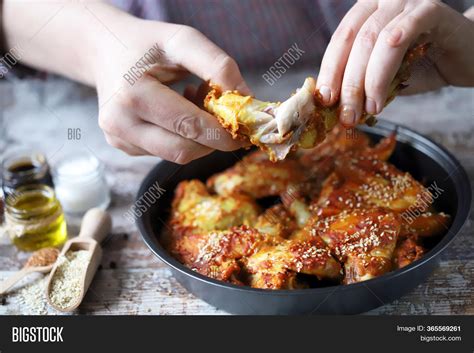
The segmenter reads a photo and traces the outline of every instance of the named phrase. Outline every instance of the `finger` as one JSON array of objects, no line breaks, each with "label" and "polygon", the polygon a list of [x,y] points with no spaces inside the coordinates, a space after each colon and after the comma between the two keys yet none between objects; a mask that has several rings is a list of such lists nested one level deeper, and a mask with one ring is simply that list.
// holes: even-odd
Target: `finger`
[{"label": "finger", "polygon": [[123,151],[129,155],[133,156],[148,155],[149,153],[139,147],[133,145],[119,138],[113,136],[107,133],[104,133],[107,143],[113,147],[119,149]]},{"label": "finger", "polygon": [[148,122],[162,127],[172,133],[179,135],[184,138],[194,140],[200,144],[215,149],[227,151],[235,150],[243,146],[239,141],[233,139],[231,135],[221,126],[216,118],[201,109],[171,89],[152,79],[144,79],[135,85],[133,92],[128,92],[128,97],[124,98],[125,104],[130,112],[137,115],[142,119]]},{"label": "finger", "polygon": [[375,44],[380,33],[389,22],[403,10],[403,2],[386,2],[384,6],[376,10],[361,27],[357,35],[347,62],[343,77],[340,99],[341,108],[339,117],[342,124],[347,127],[353,127],[359,120],[362,114],[364,106],[364,84],[367,65]]},{"label": "finger", "polygon": [[317,88],[322,101],[325,105],[331,105],[335,103],[339,97],[340,89],[344,71],[354,39],[360,28],[367,19],[376,9],[376,2],[363,3],[357,2],[345,16],[332,36],[325,53],[322,62],[319,75],[317,81]]},{"label": "finger", "polygon": [[402,96],[407,95],[411,95],[426,92],[433,91],[448,85],[446,81],[440,75],[435,65],[429,65],[427,66],[423,66],[423,72],[419,74],[412,74],[409,78],[405,83],[408,86],[396,94]]},{"label": "finger", "polygon": [[106,107],[111,109],[102,109],[99,113],[99,125],[104,132],[107,140],[111,145],[124,151],[131,154],[141,154],[152,155],[181,164],[185,164],[192,160],[210,153],[213,149],[207,147],[188,139],[170,132],[165,129],[150,123],[144,121],[135,114],[130,114],[123,109],[120,105],[109,105]]},{"label": "finger", "polygon": [[423,4],[401,14],[390,22],[379,36],[379,40],[376,43],[368,64],[365,81],[365,90],[367,98],[375,103],[374,114],[380,113],[384,106],[389,93],[389,88],[399,68],[405,54],[410,45],[421,33],[426,32],[435,27],[439,20],[439,13],[436,2],[423,2]]},{"label": "finger", "polygon": [[210,91],[210,87],[208,83],[209,82],[204,81],[197,87],[194,85],[187,85],[184,90],[183,95],[184,97],[192,102],[201,109],[204,109],[204,102],[205,98],[209,92]]},{"label": "finger", "polygon": [[195,85],[193,85],[189,84],[188,86],[187,84],[183,92],[183,97],[190,101],[194,103],[196,103],[195,100],[197,89]]},{"label": "finger", "polygon": [[182,26],[169,41],[165,42],[165,51],[172,54],[174,61],[180,64],[185,68],[198,76],[205,81],[210,81],[220,86],[225,90],[237,90],[242,93],[250,95],[251,91],[247,86],[234,59],[213,43],[200,32],[190,27]]},{"label": "finger", "polygon": [[204,102],[205,98],[211,89],[208,82],[204,81],[199,85],[199,86],[196,92],[195,101],[196,99],[196,104],[199,108],[204,109]]},{"label": "finger", "polygon": [[195,142],[172,133],[160,127],[150,123],[143,122],[136,125],[126,133],[127,140],[145,150],[150,154],[154,155],[166,160],[181,164],[186,164],[191,161],[211,153],[213,149],[206,147]]},{"label": "finger", "polygon": [[147,74],[152,76],[162,83],[168,85],[172,84],[181,80],[185,78],[189,75],[189,71],[182,69],[177,69],[175,66],[169,67],[162,65],[156,65],[147,70]]}]

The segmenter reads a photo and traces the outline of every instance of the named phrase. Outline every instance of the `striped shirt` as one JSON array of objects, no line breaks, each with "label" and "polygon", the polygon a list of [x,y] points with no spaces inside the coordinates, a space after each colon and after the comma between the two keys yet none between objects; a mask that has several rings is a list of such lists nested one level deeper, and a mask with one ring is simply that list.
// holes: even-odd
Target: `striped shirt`
[{"label": "striped shirt", "polygon": [[199,30],[236,60],[242,68],[251,69],[270,66],[294,44],[305,52],[298,64],[318,65],[330,37],[340,20],[352,5],[353,1],[339,0],[182,0],[112,0],[113,4],[124,10],[142,18],[189,25]]}]

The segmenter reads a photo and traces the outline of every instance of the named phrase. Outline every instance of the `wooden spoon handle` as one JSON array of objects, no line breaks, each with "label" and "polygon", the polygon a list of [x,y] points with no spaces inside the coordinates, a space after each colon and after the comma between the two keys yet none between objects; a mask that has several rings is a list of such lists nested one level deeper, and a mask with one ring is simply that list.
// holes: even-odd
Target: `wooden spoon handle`
[{"label": "wooden spoon handle", "polygon": [[102,242],[109,232],[111,228],[111,219],[110,215],[106,212],[102,210],[97,208],[93,208],[88,211],[84,216],[82,221],[81,228],[78,238],[86,239],[93,239],[100,243]]},{"label": "wooden spoon handle", "polygon": [[0,295],[4,294],[5,293],[14,285],[24,277],[30,273],[32,272],[36,272],[34,267],[28,267],[22,269],[11,276],[7,278],[7,279],[0,283]]}]

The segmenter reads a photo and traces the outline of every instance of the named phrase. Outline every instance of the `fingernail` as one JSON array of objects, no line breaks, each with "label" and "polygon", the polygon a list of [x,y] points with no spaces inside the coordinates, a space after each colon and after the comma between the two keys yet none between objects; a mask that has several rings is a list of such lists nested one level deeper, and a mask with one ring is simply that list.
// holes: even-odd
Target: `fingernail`
[{"label": "fingernail", "polygon": [[356,122],[356,115],[355,111],[352,107],[348,106],[343,106],[343,107],[340,114],[340,120],[343,125],[350,126],[354,126]]},{"label": "fingernail", "polygon": [[324,104],[328,104],[330,102],[331,98],[331,91],[329,87],[322,85],[319,89],[320,96]]},{"label": "fingernail", "polygon": [[367,98],[365,104],[365,108],[366,112],[373,115],[377,114],[377,108],[376,104],[374,100],[370,98]]}]

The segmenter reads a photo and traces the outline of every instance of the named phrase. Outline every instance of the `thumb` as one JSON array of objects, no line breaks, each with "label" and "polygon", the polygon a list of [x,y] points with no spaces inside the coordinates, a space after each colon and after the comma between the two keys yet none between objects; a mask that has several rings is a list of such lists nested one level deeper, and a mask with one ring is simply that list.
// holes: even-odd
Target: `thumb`
[{"label": "thumb", "polygon": [[410,78],[405,82],[404,82],[407,86],[399,92],[400,97],[401,96],[418,94],[431,91],[436,90],[447,85],[446,81],[441,77],[434,64],[425,68],[421,68],[411,74]]}]

